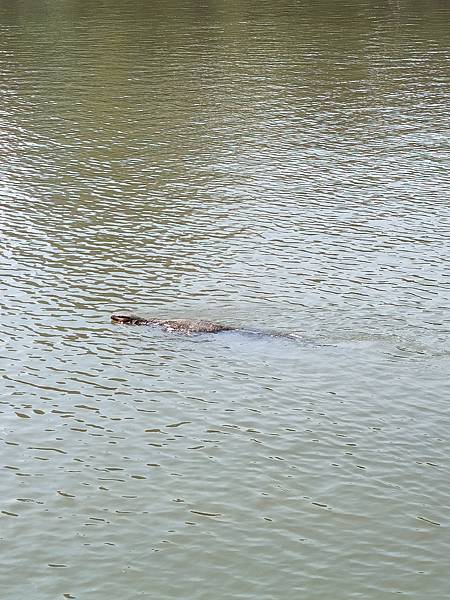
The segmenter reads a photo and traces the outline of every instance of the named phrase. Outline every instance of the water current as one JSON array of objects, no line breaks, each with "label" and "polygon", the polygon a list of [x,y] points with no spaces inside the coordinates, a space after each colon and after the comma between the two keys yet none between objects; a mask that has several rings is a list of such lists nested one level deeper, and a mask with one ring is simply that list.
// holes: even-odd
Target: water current
[{"label": "water current", "polygon": [[[261,0],[140,2],[61,0],[0,2],[0,593],[2,600],[108,599],[377,600],[392,598],[443,600],[449,597],[450,513],[450,291],[449,70],[450,6],[446,0]],[[111,324],[109,315],[118,309],[151,316],[204,319],[269,333],[258,337],[238,332],[191,336]],[[295,340],[270,336],[272,331],[296,334]]]}]

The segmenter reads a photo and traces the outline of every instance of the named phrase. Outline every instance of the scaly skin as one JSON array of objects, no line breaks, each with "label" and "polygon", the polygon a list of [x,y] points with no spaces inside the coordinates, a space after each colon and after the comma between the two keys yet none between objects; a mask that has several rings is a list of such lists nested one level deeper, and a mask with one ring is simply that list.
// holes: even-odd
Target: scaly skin
[{"label": "scaly skin", "polygon": [[189,334],[196,333],[217,333],[223,331],[230,331],[235,329],[235,328],[208,321],[198,320],[198,321],[186,319],[170,319],[166,320],[158,319],[148,319],[132,314],[114,314],[110,317],[113,323],[132,325],[150,325],[159,326],[166,331],[175,331]]}]

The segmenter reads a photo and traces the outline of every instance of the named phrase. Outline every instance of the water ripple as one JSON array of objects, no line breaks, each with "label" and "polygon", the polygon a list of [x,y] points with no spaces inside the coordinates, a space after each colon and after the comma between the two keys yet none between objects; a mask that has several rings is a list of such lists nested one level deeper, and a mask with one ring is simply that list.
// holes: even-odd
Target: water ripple
[{"label": "water ripple", "polygon": [[[412,599],[442,600],[448,593],[448,402],[450,268],[448,152],[448,6],[441,1],[249,2],[209,6],[187,1],[145,6],[136,2],[45,4],[0,2],[0,150],[0,369],[1,523],[5,597],[62,598],[293,598],[378,598],[401,593]],[[157,329],[114,327],[108,316],[117,309],[171,317],[206,318],[261,332],[195,336],[169,335]],[[271,333],[295,333],[296,339],[284,340]]]}]

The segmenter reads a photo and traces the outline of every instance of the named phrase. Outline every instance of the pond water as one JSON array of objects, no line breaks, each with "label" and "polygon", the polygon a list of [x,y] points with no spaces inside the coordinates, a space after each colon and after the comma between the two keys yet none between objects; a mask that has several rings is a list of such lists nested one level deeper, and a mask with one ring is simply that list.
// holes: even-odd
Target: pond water
[{"label": "pond water", "polygon": [[[439,600],[449,597],[450,439],[450,207],[448,124],[450,6],[446,0],[267,0],[120,2],[0,0],[0,531],[2,599],[148,599],[375,600],[398,597]],[[192,336],[165,333],[156,329],[112,325],[109,315],[119,309],[157,317],[202,318],[270,333],[259,337],[240,332]],[[294,340],[270,336],[273,330],[297,335]]]}]

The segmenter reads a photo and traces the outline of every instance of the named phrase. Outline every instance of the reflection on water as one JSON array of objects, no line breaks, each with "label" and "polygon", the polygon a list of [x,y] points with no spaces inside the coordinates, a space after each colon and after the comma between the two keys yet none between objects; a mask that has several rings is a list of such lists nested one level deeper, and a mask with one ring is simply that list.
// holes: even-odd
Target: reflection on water
[{"label": "reflection on water", "polygon": [[[443,1],[251,2],[86,3],[79,0],[0,2],[0,251],[1,499],[0,503],[4,598],[240,598],[377,599],[401,593],[411,598],[441,600],[447,596],[449,435],[447,403],[450,317],[448,141],[448,3]],[[108,315],[117,309],[164,317],[205,318],[245,328],[296,333],[298,341],[241,333],[189,336],[111,325]]]}]

